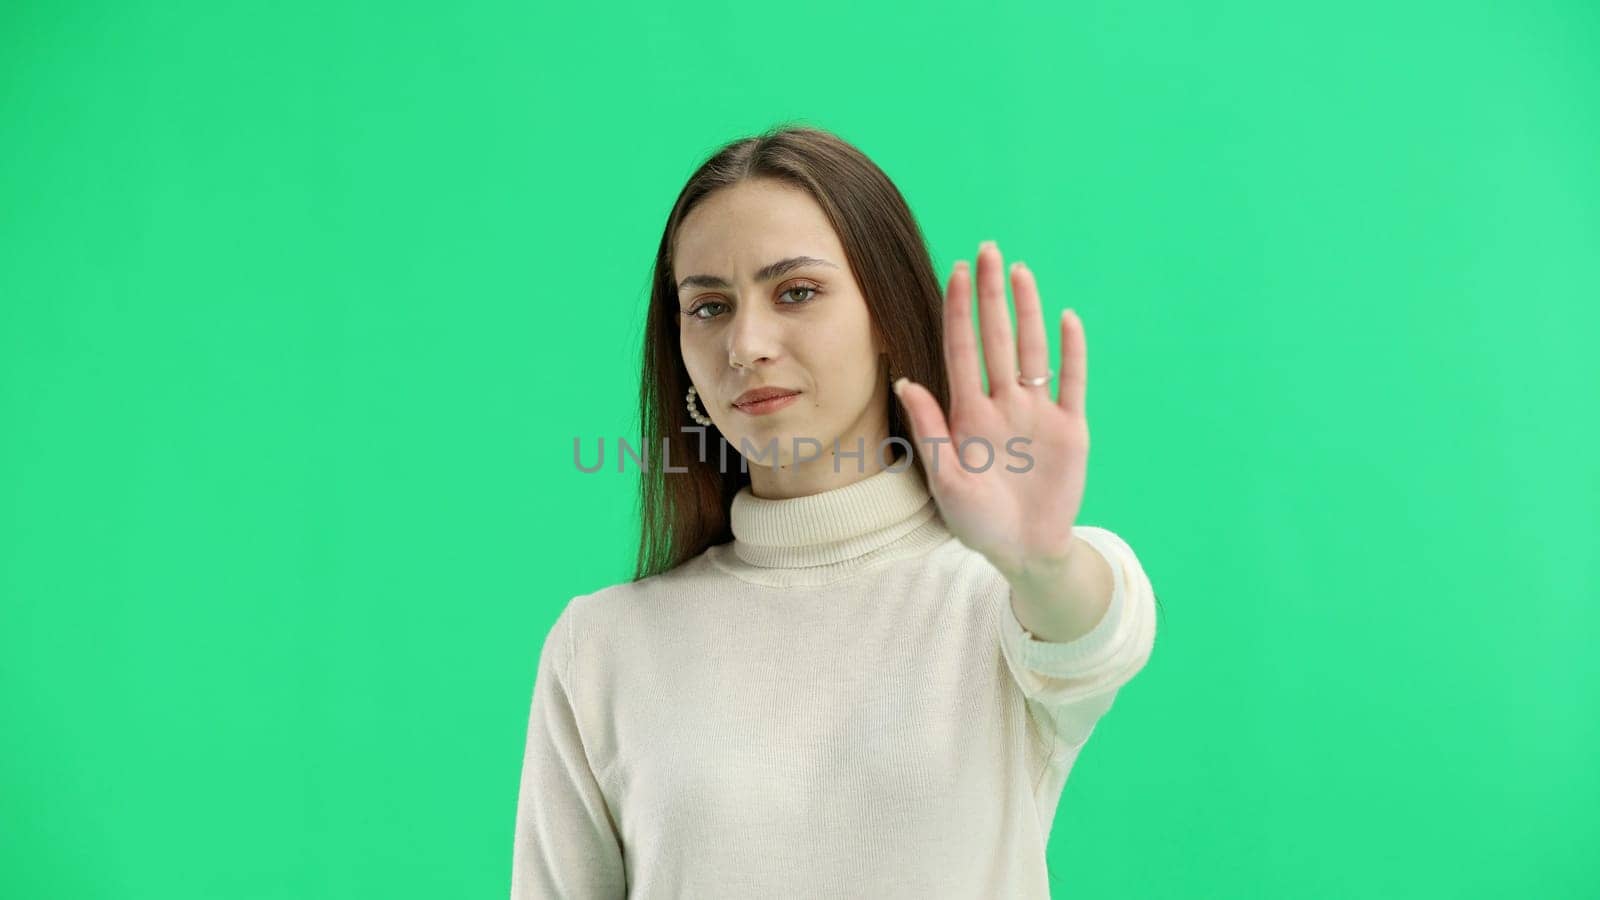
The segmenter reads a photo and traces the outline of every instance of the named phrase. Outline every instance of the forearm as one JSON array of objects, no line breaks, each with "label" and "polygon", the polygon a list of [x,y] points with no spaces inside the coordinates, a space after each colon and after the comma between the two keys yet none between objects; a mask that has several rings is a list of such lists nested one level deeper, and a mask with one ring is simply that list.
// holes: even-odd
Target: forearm
[{"label": "forearm", "polygon": [[1066,558],[1027,561],[1016,570],[1004,573],[1011,587],[1010,600],[1018,622],[1038,640],[1059,643],[1069,642],[1088,633],[1104,616],[1112,599],[1114,577],[1108,563],[1096,549],[1075,535]]}]

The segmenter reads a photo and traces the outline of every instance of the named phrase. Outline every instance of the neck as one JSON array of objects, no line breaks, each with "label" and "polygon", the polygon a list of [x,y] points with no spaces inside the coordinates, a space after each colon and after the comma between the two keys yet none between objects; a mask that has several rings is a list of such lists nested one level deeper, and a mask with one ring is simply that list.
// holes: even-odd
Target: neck
[{"label": "neck", "polygon": [[720,566],[745,581],[778,586],[827,584],[879,563],[921,553],[950,538],[927,487],[919,460],[903,454],[887,467],[843,487],[791,499],[758,498],[747,484],[734,499],[729,513],[734,542],[713,548],[713,560]]}]

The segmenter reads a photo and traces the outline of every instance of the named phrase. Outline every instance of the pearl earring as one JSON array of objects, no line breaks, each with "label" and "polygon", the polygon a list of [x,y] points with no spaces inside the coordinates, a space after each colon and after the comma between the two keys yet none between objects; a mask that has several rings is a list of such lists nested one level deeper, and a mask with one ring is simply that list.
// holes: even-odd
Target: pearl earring
[{"label": "pearl earring", "polygon": [[691,385],[686,394],[686,404],[690,417],[698,424],[705,427],[713,426],[712,420],[697,407],[697,388]]}]

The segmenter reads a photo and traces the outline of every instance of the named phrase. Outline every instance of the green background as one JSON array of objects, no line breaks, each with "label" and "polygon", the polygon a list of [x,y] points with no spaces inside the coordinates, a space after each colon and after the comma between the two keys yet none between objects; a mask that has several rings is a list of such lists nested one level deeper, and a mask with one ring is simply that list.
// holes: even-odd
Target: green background
[{"label": "green background", "polygon": [[1361,3],[697,4],[282,4],[21,2],[0,6],[0,896],[23,898],[504,897],[522,746],[539,644],[569,597],[629,578],[635,543],[634,474],[577,472],[571,440],[633,435],[641,326],[652,254],[681,181],[715,145],[784,121],[830,128],[874,157],[913,204],[941,273],[988,237],[1035,268],[1048,311],[1076,307],[1089,334],[1092,464],[1082,521],[1115,529],[1139,552],[1164,605],[1156,650],[1076,764],[1056,820],[1048,856],[1058,897],[1581,897],[1600,891],[1600,683],[1596,394],[1600,394],[1600,8],[1586,2]]}]

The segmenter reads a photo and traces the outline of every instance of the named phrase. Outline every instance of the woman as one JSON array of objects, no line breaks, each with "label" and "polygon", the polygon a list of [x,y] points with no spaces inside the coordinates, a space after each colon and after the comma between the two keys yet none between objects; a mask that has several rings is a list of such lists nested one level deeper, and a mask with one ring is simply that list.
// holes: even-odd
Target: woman
[{"label": "woman", "polygon": [[1069,312],[1061,318],[1061,390],[1053,401],[1039,294],[1026,265],[1009,271],[1021,332],[1014,348],[998,247],[981,244],[975,263],[987,388],[981,382],[966,262],[958,262],[941,294],[918,224],[890,179],[858,150],[822,130],[789,127],[726,145],[695,172],[677,200],[659,247],[643,357],[642,422],[647,448],[667,447],[665,458],[644,460],[642,538],[635,580],[571,599],[543,643],[533,695],[516,824],[512,897],[1049,897],[1045,849],[1063,782],[1096,723],[1152,651],[1155,625],[1152,587],[1132,550],[1111,531],[1077,524],[1089,442],[1084,410],[1086,351],[1081,322]]}]

